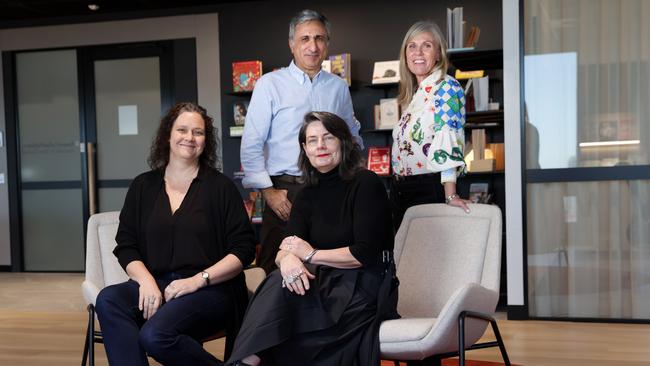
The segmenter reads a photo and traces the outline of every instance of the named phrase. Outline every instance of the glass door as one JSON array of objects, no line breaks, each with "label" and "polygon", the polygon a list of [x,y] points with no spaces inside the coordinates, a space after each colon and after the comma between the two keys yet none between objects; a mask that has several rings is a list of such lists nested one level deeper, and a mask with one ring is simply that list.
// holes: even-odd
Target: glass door
[{"label": "glass door", "polygon": [[[22,265],[19,269],[29,271],[83,271],[85,262],[85,232],[87,220],[92,213],[120,210],[130,182],[137,175],[148,170],[146,158],[162,112],[171,106],[172,100],[174,70],[172,53],[175,41],[135,44],[83,47],[74,49],[16,52],[14,60],[15,80],[15,105],[16,147],[19,227],[11,227],[19,232],[22,254]],[[187,83],[195,89],[182,87],[182,95],[195,94],[196,84]],[[195,68],[191,66],[188,71],[194,72]]]},{"label": "glass door", "polygon": [[89,136],[93,141],[87,144],[91,150],[96,152],[96,168],[89,170],[89,175],[95,173],[95,177],[89,177],[90,182],[96,181],[97,195],[90,194],[91,213],[121,210],[130,181],[137,175],[147,170],[147,159],[150,145],[159,122],[161,113],[160,69],[159,57],[143,57],[139,58],[103,60],[94,61],[95,123],[94,128],[95,136]]},{"label": "glass door", "polygon": [[75,50],[58,50],[53,51],[18,53],[15,59],[16,81],[16,100],[19,172],[22,221],[23,261],[24,269],[30,271],[72,271],[83,270],[84,258],[84,242],[82,226],[83,218],[82,199],[83,195],[80,150],[80,136],[79,99],[77,65],[77,54]]}]

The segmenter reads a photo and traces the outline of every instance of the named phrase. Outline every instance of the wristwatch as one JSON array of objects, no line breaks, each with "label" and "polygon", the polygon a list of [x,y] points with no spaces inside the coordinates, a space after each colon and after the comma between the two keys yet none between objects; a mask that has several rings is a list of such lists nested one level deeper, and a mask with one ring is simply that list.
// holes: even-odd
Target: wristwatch
[{"label": "wristwatch", "polygon": [[201,277],[205,280],[206,284],[207,285],[205,286],[210,285],[210,277],[208,272],[204,271],[201,272]]}]

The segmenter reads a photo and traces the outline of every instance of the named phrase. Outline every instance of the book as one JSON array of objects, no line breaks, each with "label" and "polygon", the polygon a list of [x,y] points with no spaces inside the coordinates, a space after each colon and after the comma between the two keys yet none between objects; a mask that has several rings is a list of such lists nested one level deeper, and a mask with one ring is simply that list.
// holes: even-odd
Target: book
[{"label": "book", "polygon": [[390,147],[368,147],[368,160],[367,165],[368,169],[374,172],[380,176],[388,176],[390,173]]},{"label": "book", "polygon": [[463,34],[464,30],[463,11],[463,7],[457,7],[453,9],[447,8],[447,34],[448,48],[462,48],[464,45],[464,38]]},{"label": "book", "polygon": [[395,83],[399,82],[400,78],[399,69],[399,60],[394,60],[392,61],[387,61],[375,62],[373,70],[372,84],[376,84]]},{"label": "book", "polygon": [[233,91],[236,92],[252,91],[256,82],[262,75],[262,61],[241,61],[241,62],[232,62],[233,87]]},{"label": "book", "polygon": [[331,73],[331,61],[329,60],[324,60],[321,65],[321,69],[330,73]]},{"label": "book", "polygon": [[398,122],[400,116],[399,111],[399,106],[396,98],[385,98],[380,100],[380,120],[379,129],[392,129]]},{"label": "book", "polygon": [[473,203],[488,203],[491,196],[489,193],[489,183],[471,183],[469,190],[469,200]]},{"label": "book", "polygon": [[342,78],[347,82],[348,86],[351,86],[351,56],[348,52],[343,54],[335,55],[330,56],[329,59],[331,63],[331,73],[336,75]]},{"label": "book", "polygon": [[475,78],[480,78],[484,76],[485,75],[485,71],[483,70],[479,70],[463,71],[459,69],[456,69],[454,77],[458,80],[468,79]]},{"label": "book", "polygon": [[376,106],[375,104],[373,109],[374,125],[374,129],[380,129],[381,127],[381,113],[380,106],[378,103]]},{"label": "book", "polygon": [[233,104],[233,114],[234,124],[237,126],[243,126],[245,123],[249,101],[238,101]]},{"label": "book", "polygon": [[254,202],[253,207],[253,211],[251,217],[251,222],[254,223],[261,223],[262,221],[264,206],[264,201],[262,198],[262,194],[259,192],[251,192],[250,194],[253,199]]},{"label": "book", "polygon": [[478,41],[480,34],[480,28],[477,26],[472,26],[466,39],[465,42],[464,46],[467,47],[475,47]]}]

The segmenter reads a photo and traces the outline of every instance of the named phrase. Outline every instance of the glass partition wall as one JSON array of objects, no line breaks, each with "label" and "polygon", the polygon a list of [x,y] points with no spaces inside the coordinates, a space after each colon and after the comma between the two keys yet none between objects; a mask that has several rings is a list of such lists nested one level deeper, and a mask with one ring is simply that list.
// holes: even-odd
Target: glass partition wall
[{"label": "glass partition wall", "polygon": [[526,150],[526,217],[527,237],[528,309],[530,317],[629,320],[650,320],[650,165],[650,21],[650,0],[524,0],[525,47],[524,54],[524,74]]}]

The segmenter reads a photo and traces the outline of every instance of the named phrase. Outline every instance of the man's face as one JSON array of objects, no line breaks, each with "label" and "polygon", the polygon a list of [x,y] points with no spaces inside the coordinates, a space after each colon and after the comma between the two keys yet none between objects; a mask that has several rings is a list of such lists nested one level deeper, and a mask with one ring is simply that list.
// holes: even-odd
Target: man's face
[{"label": "man's face", "polygon": [[303,71],[313,77],[320,71],[322,62],[327,55],[328,47],[328,42],[326,29],[322,23],[318,21],[309,21],[297,25],[295,31],[294,38],[289,41],[289,46],[294,57],[295,64]]}]

